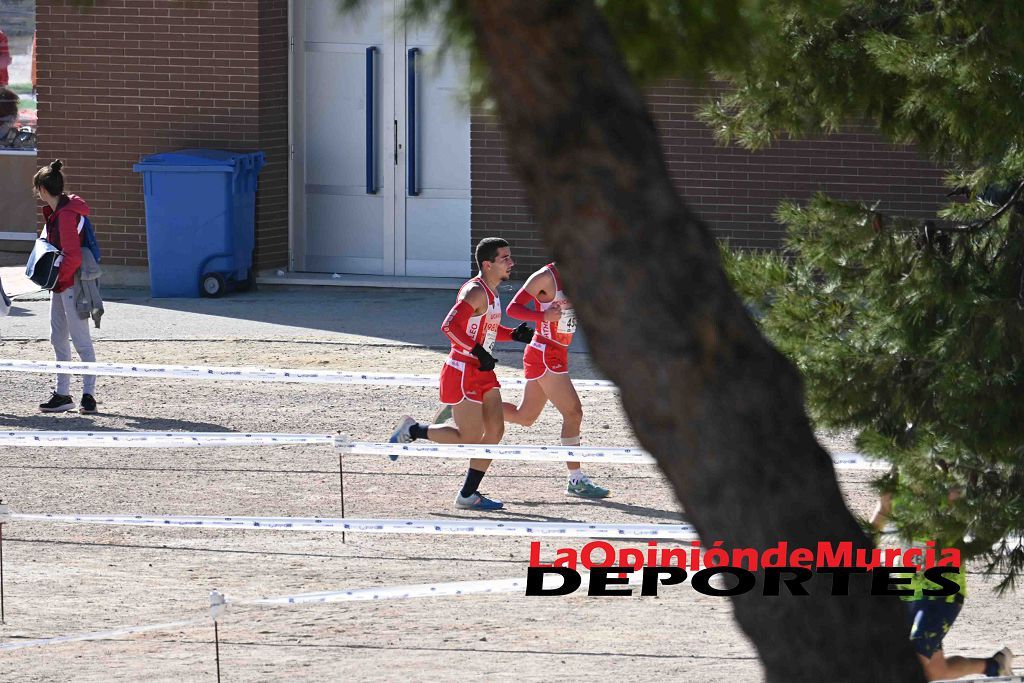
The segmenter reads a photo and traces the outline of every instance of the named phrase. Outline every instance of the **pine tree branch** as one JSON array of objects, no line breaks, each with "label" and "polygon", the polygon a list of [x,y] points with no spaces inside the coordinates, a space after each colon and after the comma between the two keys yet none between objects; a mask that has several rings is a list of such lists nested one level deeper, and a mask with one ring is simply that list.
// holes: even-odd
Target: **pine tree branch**
[{"label": "pine tree branch", "polygon": [[971,233],[979,231],[998,219],[1016,203],[1021,194],[1024,189],[1024,181],[1020,181],[1010,197],[1003,205],[987,218],[964,225],[958,225],[947,227],[942,227],[936,226],[937,230],[948,232]]},{"label": "pine tree branch", "polygon": [[[1016,204],[1024,189],[1024,181],[1020,181],[1007,201],[994,212],[985,218],[964,224],[960,224],[932,219],[927,219],[922,222],[909,221],[905,219],[895,218],[896,222],[909,222],[911,227],[887,230],[890,234],[924,234],[926,240],[930,241],[932,234],[942,232],[949,233],[970,234],[983,230],[1001,217]],[[885,221],[894,217],[872,210],[870,219],[872,226],[876,233],[883,232]]]}]

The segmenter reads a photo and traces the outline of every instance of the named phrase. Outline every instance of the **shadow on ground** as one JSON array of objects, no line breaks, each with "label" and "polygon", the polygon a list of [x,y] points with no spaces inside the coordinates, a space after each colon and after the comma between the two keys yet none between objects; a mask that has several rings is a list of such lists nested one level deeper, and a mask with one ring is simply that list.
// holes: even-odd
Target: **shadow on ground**
[{"label": "shadow on ground", "polygon": [[119,417],[126,420],[126,426],[107,426],[95,423],[96,416],[83,416],[69,411],[65,413],[41,413],[29,415],[16,415],[0,413],[0,427],[16,427],[21,430],[70,431],[93,432],[153,431],[218,432],[235,431],[222,425],[217,424],[167,418],[150,418],[127,415],[119,413],[102,412],[101,416]]}]

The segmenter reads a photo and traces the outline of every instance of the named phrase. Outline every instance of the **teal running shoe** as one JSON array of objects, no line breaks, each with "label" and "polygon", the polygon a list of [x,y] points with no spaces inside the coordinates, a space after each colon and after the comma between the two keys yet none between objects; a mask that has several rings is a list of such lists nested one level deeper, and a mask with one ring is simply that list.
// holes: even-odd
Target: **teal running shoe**
[{"label": "teal running shoe", "polygon": [[567,485],[566,494],[567,495],[591,499],[600,499],[608,497],[611,493],[608,489],[596,485],[584,476],[575,483],[571,482]]}]

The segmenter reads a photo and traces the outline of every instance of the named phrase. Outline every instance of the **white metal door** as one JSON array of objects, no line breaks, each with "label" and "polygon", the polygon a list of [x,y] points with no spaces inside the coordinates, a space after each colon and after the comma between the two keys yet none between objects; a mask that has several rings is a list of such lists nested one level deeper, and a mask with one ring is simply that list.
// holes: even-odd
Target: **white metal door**
[{"label": "white metal door", "polygon": [[466,69],[449,55],[441,65],[436,60],[439,42],[434,31],[426,29],[406,30],[397,20],[404,0],[373,0],[354,13],[339,14],[337,0],[303,0],[292,5],[295,41],[293,56],[294,97],[292,123],[294,151],[292,175],[295,224],[292,237],[293,266],[299,271],[390,275],[463,276],[470,274],[469,113],[460,96]]},{"label": "white metal door", "polygon": [[298,227],[293,246],[298,271],[394,274],[395,266],[394,173],[380,161],[392,142],[390,111],[394,109],[393,86],[394,56],[392,22],[395,2],[388,0],[363,3],[361,11],[341,15],[337,0],[301,0],[293,8],[296,25],[293,74],[297,81],[293,126],[296,157],[292,166]]},{"label": "white metal door", "polygon": [[410,27],[406,40],[404,65],[405,101],[407,135],[404,201],[405,274],[420,276],[467,276],[471,275],[470,238],[470,123],[468,106],[464,99],[467,65],[450,52],[441,61],[439,35],[433,26]]}]

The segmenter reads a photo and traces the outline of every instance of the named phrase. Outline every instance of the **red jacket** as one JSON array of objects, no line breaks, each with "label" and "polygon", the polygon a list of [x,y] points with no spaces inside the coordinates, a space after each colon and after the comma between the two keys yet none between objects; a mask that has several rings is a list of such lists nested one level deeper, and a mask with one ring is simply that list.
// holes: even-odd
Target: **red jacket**
[{"label": "red jacket", "polygon": [[9,51],[8,40],[3,31],[0,31],[0,86],[7,86],[9,81],[8,67],[12,62],[12,58]]},{"label": "red jacket", "polygon": [[78,232],[77,227],[79,216],[89,215],[90,211],[88,205],[79,197],[73,194],[60,196],[55,212],[47,204],[42,210],[46,225],[47,241],[63,251],[64,256],[60,266],[57,282],[53,291],[59,293],[71,287],[74,282],[74,276],[82,264],[82,236]]}]

